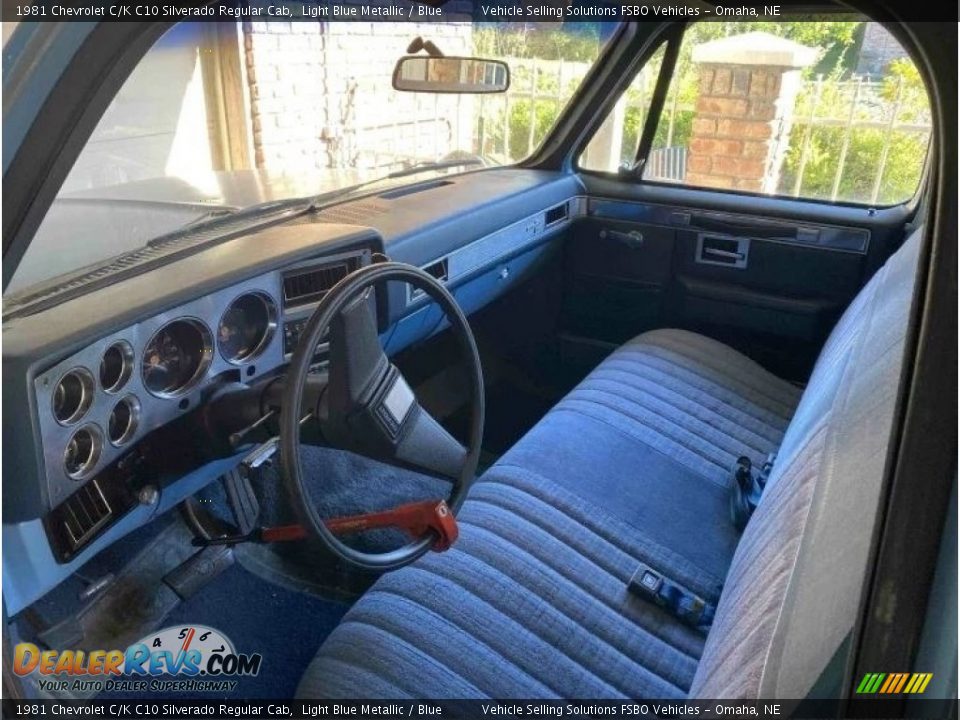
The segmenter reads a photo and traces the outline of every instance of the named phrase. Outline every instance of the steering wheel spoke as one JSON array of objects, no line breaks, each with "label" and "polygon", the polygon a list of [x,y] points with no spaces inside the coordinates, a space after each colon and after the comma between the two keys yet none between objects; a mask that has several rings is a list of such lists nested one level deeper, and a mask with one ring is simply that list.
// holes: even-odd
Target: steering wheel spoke
[{"label": "steering wheel spoke", "polygon": [[328,404],[331,411],[338,414],[348,414],[354,408],[368,402],[389,371],[390,363],[382,349],[378,336],[373,291],[369,288],[354,298],[333,317],[330,330],[330,345],[329,376],[327,392]]},{"label": "steering wheel spoke", "polygon": [[443,428],[419,403],[415,403],[404,424],[402,437],[396,448],[396,457],[405,463],[440,475],[450,479],[457,479],[467,460],[468,450]]},{"label": "steering wheel spoke", "polygon": [[388,360],[379,343],[372,294],[368,291],[360,294],[336,315],[331,325],[329,379],[323,403],[321,424],[324,436],[337,446],[386,463],[395,461],[451,479],[457,478],[467,458],[467,450],[439,424],[418,402],[412,390],[398,369]]}]

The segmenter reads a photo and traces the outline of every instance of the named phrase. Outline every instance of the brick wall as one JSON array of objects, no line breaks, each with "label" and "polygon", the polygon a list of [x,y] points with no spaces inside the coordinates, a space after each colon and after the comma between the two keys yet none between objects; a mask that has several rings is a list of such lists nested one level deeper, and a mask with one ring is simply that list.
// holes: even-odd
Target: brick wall
[{"label": "brick wall", "polygon": [[278,173],[318,170],[335,171],[334,186],[401,167],[403,163],[440,158],[455,150],[471,150],[473,99],[464,96],[399,93],[391,88],[392,69],[412,39],[419,35],[431,40],[447,55],[471,54],[471,25],[464,23],[298,22],[248,22],[243,29],[256,167]]},{"label": "brick wall", "polygon": [[750,33],[704,44],[694,50],[694,61],[699,63],[699,91],[687,157],[686,180],[690,185],[747,190],[753,192],[772,192],[776,187],[786,147],[795,98],[800,86],[800,67],[813,61],[815,54],[811,49],[765,33]]}]

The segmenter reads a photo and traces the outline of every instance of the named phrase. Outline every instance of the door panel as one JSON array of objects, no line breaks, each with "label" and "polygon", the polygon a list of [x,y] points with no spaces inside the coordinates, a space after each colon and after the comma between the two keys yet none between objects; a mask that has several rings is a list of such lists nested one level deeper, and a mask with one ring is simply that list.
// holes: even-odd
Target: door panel
[{"label": "door panel", "polygon": [[702,262],[702,238],[716,236],[684,231],[679,233],[674,259],[675,281],[668,321],[674,325],[704,333],[734,346],[784,377],[799,379],[805,378],[830,330],[859,286],[865,258],[859,253],[803,247],[765,239],[738,236],[747,248],[744,267],[730,267]]},{"label": "door panel", "polygon": [[588,218],[576,225],[567,242],[565,262],[565,287],[563,309],[564,331],[570,335],[618,345],[643,331],[657,327],[662,319],[672,272],[675,232],[671,229]]},{"label": "door panel", "polygon": [[566,356],[585,366],[596,362],[609,350],[642,332],[659,327],[678,327],[706,334],[733,346],[784,378],[805,381],[829,332],[850,301],[903,237],[904,208],[877,210],[691,190],[637,185],[587,176],[583,179],[590,193],[586,216],[575,225],[566,247],[562,326]]}]

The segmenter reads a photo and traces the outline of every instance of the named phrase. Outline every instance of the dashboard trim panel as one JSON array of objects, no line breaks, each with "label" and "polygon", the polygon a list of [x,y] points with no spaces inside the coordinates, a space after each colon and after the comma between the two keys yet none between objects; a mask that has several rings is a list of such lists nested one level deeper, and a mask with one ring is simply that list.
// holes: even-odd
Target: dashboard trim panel
[{"label": "dashboard trim panel", "polygon": [[[508,259],[518,255],[547,240],[554,234],[566,228],[575,220],[585,215],[587,206],[586,198],[575,196],[530,215],[503,228],[471,242],[454,251],[423,264],[422,268],[446,261],[447,275],[443,283],[451,287]],[[406,305],[408,309],[428,302],[423,293],[411,285],[406,285]],[[566,205],[566,214],[559,220],[547,223],[546,219],[548,212]]]},{"label": "dashboard trim panel", "polygon": [[[33,387],[37,403],[44,478],[47,486],[48,510],[56,508],[83,485],[128,452],[136,441],[199,406],[210,388],[228,375],[232,381],[252,382],[286,364],[290,357],[285,352],[285,332],[275,331],[290,321],[304,320],[311,315],[320,300],[286,311],[280,304],[284,276],[292,270],[313,267],[320,268],[353,257],[362,266],[370,261],[371,245],[366,244],[347,250],[336,251],[292,263],[196,298],[105,336],[51,366],[34,378]],[[200,368],[182,390],[160,393],[147,387],[142,367],[145,351],[157,334],[174,322],[189,322],[201,328],[205,344]],[[219,338],[210,328],[218,328],[226,312],[237,299],[249,294],[261,296],[270,307],[268,332],[255,351],[238,362],[221,351]],[[88,407],[65,427],[53,415],[53,391],[57,381],[69,372],[80,370],[93,382],[93,395]],[[95,425],[99,439],[97,459],[80,474],[68,474],[64,462],[66,448],[76,428]],[[98,368],[107,349],[120,343],[130,348],[134,370],[117,390],[110,391],[100,386]],[[131,428],[116,443],[109,438],[110,417],[118,403],[129,397],[136,399]]]}]

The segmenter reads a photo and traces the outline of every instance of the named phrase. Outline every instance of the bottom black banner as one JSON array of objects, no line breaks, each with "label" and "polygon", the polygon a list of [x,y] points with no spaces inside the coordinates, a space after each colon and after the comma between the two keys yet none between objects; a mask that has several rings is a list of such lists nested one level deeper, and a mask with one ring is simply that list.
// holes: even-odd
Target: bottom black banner
[{"label": "bottom black banner", "polygon": [[922,718],[957,718],[957,700],[910,699],[859,699],[846,702],[831,700],[772,700],[768,701],[690,700],[626,700],[618,701],[584,700],[547,701],[541,700],[481,701],[374,701],[236,700],[228,701],[184,699],[174,701],[95,701],[27,701],[3,700],[4,718],[51,717],[160,718],[325,718],[341,717],[397,719],[402,718],[455,718],[459,719],[536,717],[687,718],[755,717],[760,718],[834,718],[838,717],[879,718],[909,717]]}]

